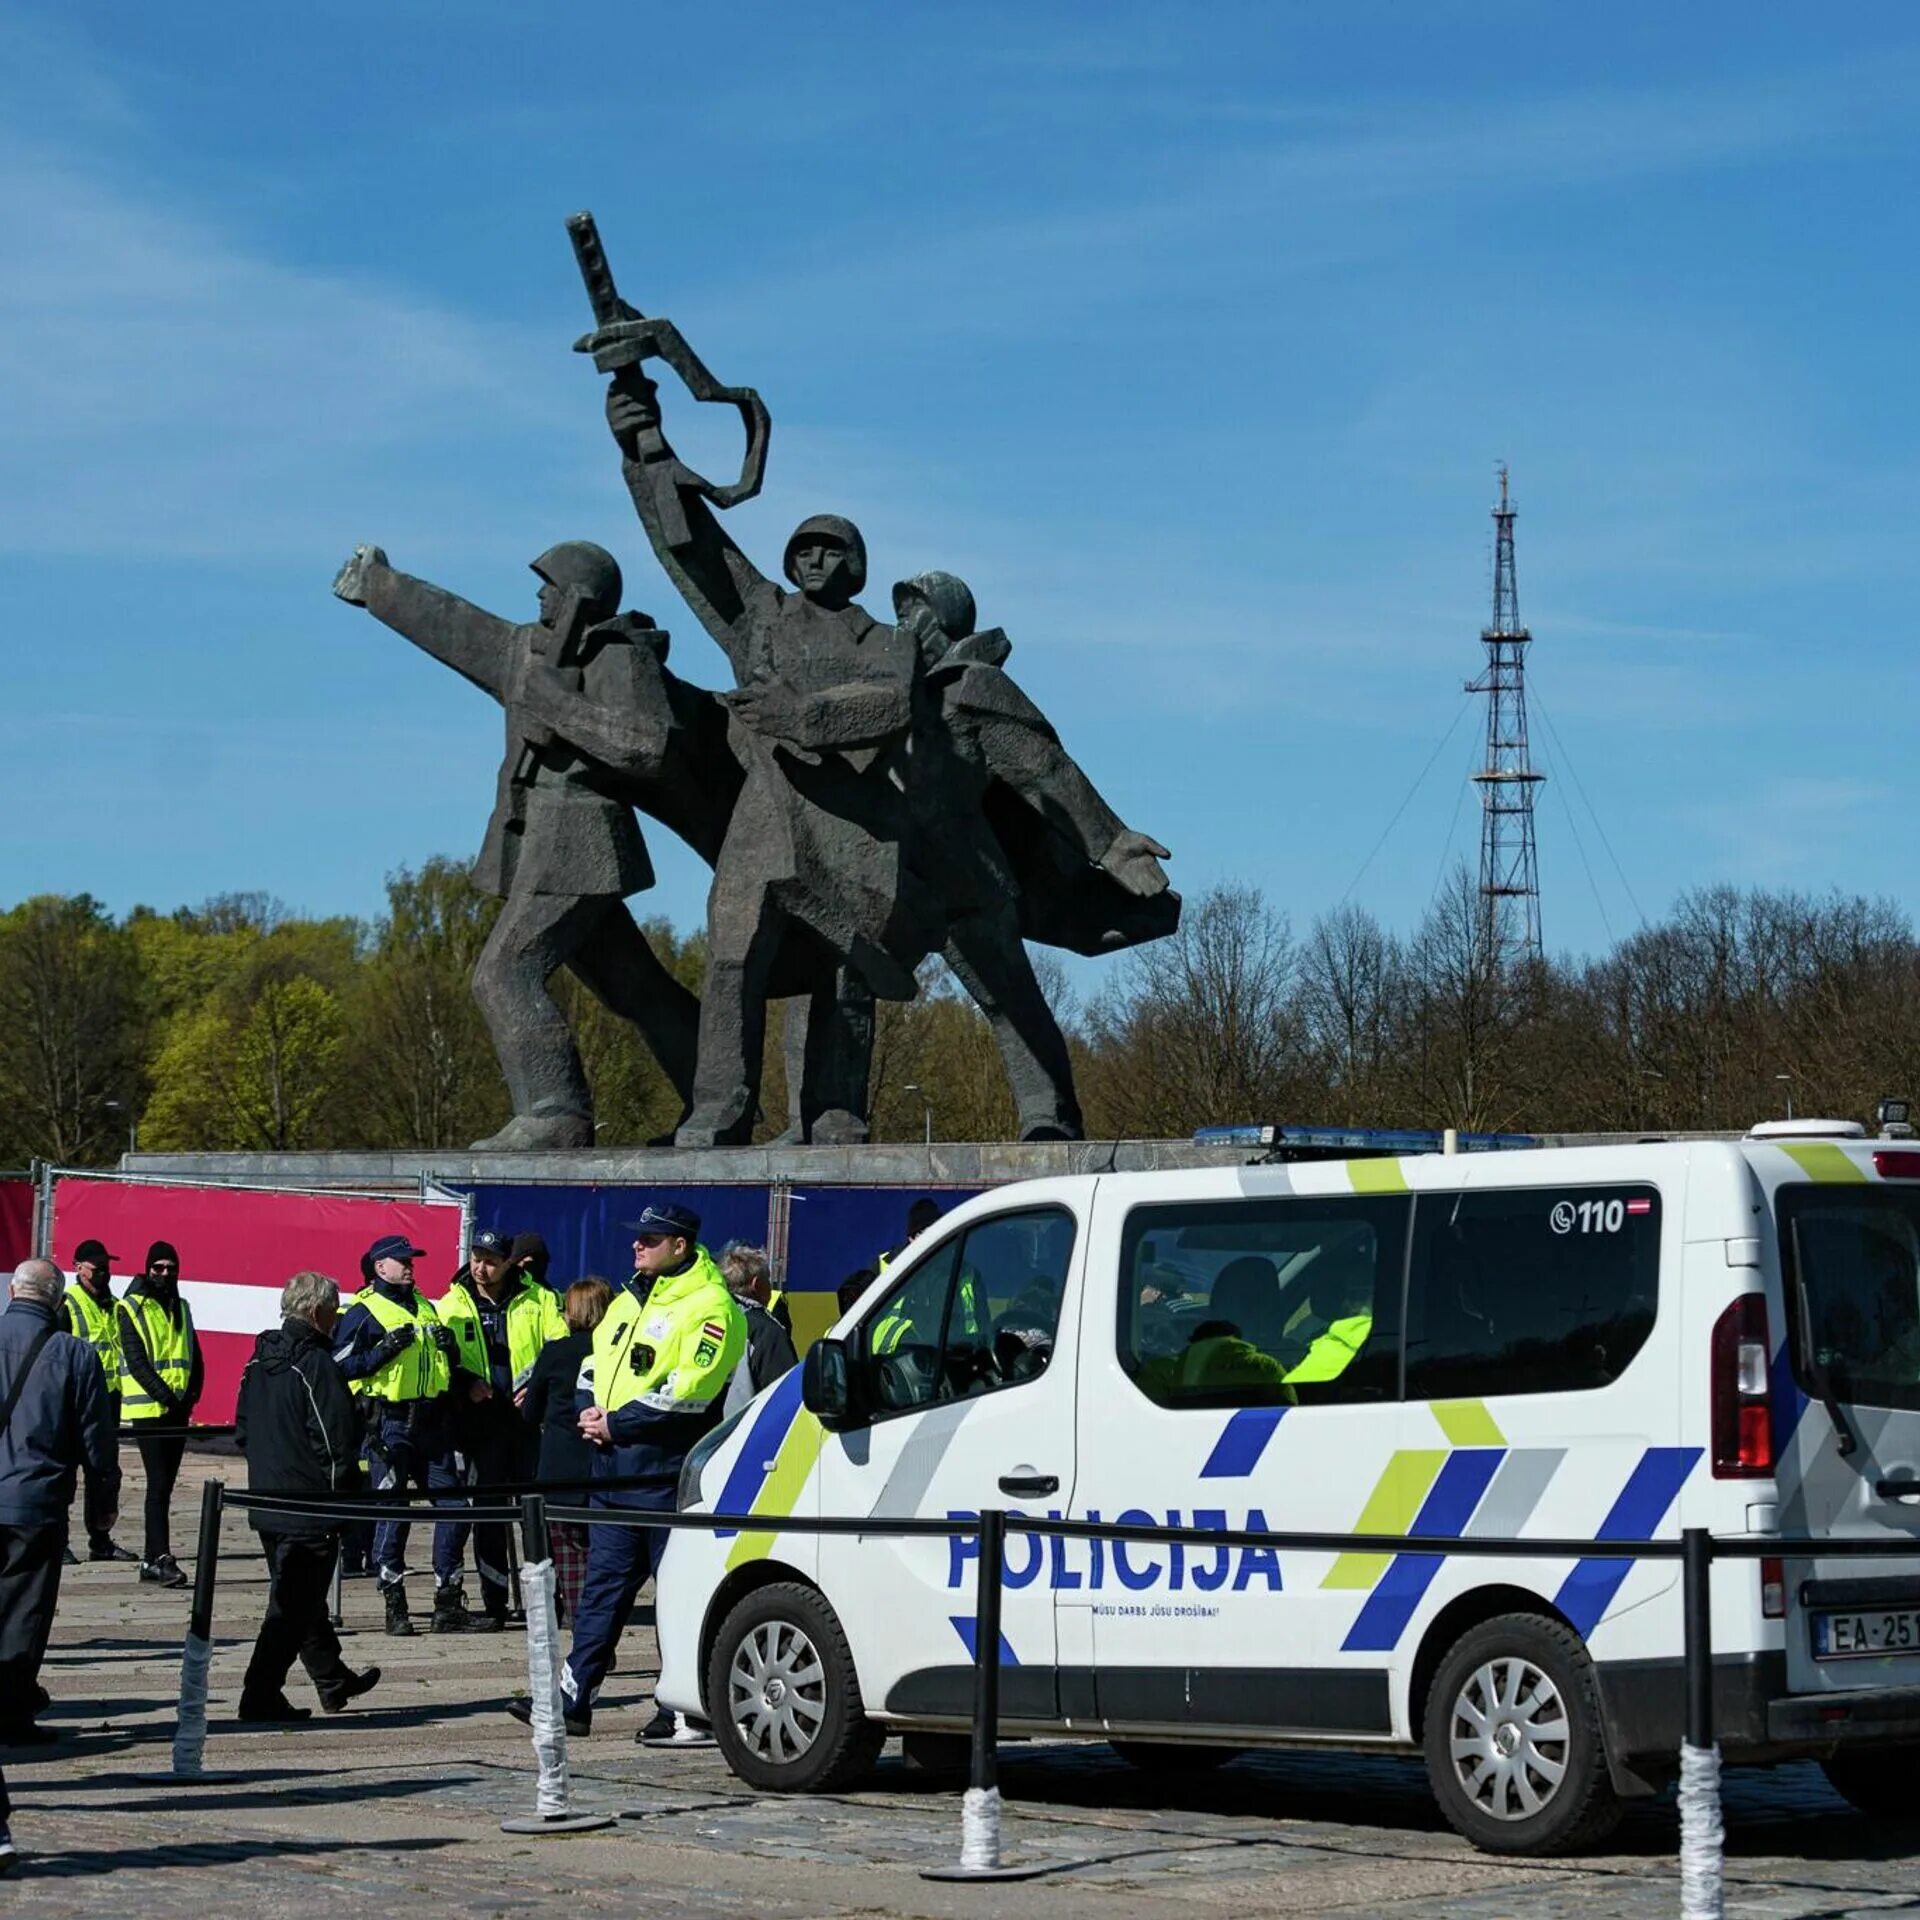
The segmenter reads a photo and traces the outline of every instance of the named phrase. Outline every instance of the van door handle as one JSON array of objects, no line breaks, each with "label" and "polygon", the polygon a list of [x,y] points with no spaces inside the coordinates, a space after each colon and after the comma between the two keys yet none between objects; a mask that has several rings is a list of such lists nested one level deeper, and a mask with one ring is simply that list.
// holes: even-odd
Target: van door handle
[{"label": "van door handle", "polygon": [[1877,1497],[1888,1500],[1909,1500],[1920,1499],[1920,1478],[1907,1477],[1898,1479],[1881,1479],[1876,1482],[1874,1490]]},{"label": "van door handle", "polygon": [[999,1489],[1008,1496],[1034,1498],[1053,1495],[1059,1490],[1058,1476],[1046,1474],[1014,1473],[1001,1476],[998,1482]]}]

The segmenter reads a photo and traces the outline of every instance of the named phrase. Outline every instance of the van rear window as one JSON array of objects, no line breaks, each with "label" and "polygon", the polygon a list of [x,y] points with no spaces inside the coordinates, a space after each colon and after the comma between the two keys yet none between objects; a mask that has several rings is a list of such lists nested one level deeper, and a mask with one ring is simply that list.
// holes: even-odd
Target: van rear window
[{"label": "van rear window", "polygon": [[[1805,1392],[1816,1393],[1822,1368],[1836,1396],[1846,1403],[1920,1410],[1920,1188],[1872,1185],[1849,1187],[1807,1183],[1780,1187],[1776,1198],[1784,1270],[1793,1299],[1789,1319],[1796,1378]],[[1809,1354],[1799,1307],[1802,1298],[1813,1338]]]},{"label": "van rear window", "polygon": [[1616,1381],[1646,1341],[1656,1314],[1661,1214],[1658,1192],[1648,1185],[1545,1188],[1421,1195],[1418,1201],[1407,1305],[1406,1398],[1414,1400],[1592,1390]]}]

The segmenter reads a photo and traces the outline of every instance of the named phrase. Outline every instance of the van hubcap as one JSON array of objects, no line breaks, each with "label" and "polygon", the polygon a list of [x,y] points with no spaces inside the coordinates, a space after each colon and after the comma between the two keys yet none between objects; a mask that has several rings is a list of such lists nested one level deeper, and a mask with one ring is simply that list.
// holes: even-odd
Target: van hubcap
[{"label": "van hubcap", "polygon": [[1458,1784],[1476,1809],[1504,1822],[1528,1819],[1543,1811],[1560,1789],[1566,1773],[1570,1735],[1567,1709],[1552,1681],[1541,1669],[1521,1657],[1492,1659],[1474,1670],[1461,1685],[1451,1709],[1450,1753]]},{"label": "van hubcap", "polygon": [[758,1624],[739,1642],[729,1670],[729,1717],[746,1747],[758,1757],[778,1763],[789,1763],[803,1756],[817,1739],[826,1711],[826,1677],[823,1663],[807,1633],[790,1622],[772,1621]]}]

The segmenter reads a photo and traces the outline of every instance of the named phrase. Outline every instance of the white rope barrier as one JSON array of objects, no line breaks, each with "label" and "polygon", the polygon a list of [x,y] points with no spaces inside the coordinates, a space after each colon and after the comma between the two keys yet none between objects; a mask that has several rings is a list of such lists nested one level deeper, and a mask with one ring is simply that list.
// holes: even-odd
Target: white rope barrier
[{"label": "white rope barrier", "polygon": [[210,1640],[189,1632],[183,1652],[176,1730],[173,1745],[172,1763],[175,1776],[201,1775],[207,1727],[206,1709],[211,1651]]},{"label": "white rope barrier", "polygon": [[1724,1827],[1720,1795],[1721,1757],[1719,1748],[1704,1749],[1682,1744],[1679,1788],[1681,1896],[1681,1920],[1724,1920]]}]

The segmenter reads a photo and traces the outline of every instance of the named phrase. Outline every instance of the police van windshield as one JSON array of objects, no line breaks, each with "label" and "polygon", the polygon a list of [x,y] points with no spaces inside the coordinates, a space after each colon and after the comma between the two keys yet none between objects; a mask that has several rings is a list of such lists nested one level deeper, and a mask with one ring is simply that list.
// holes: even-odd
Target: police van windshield
[{"label": "police van windshield", "polygon": [[[1920,1409],[1920,1189],[1873,1185],[1847,1189],[1809,1184],[1780,1188],[1778,1202],[1784,1271],[1799,1298],[1789,1316],[1796,1377],[1803,1390],[1818,1396],[1823,1372],[1838,1400],[1873,1406]],[[1811,1351],[1803,1343],[1802,1325],[1811,1328]]]}]

